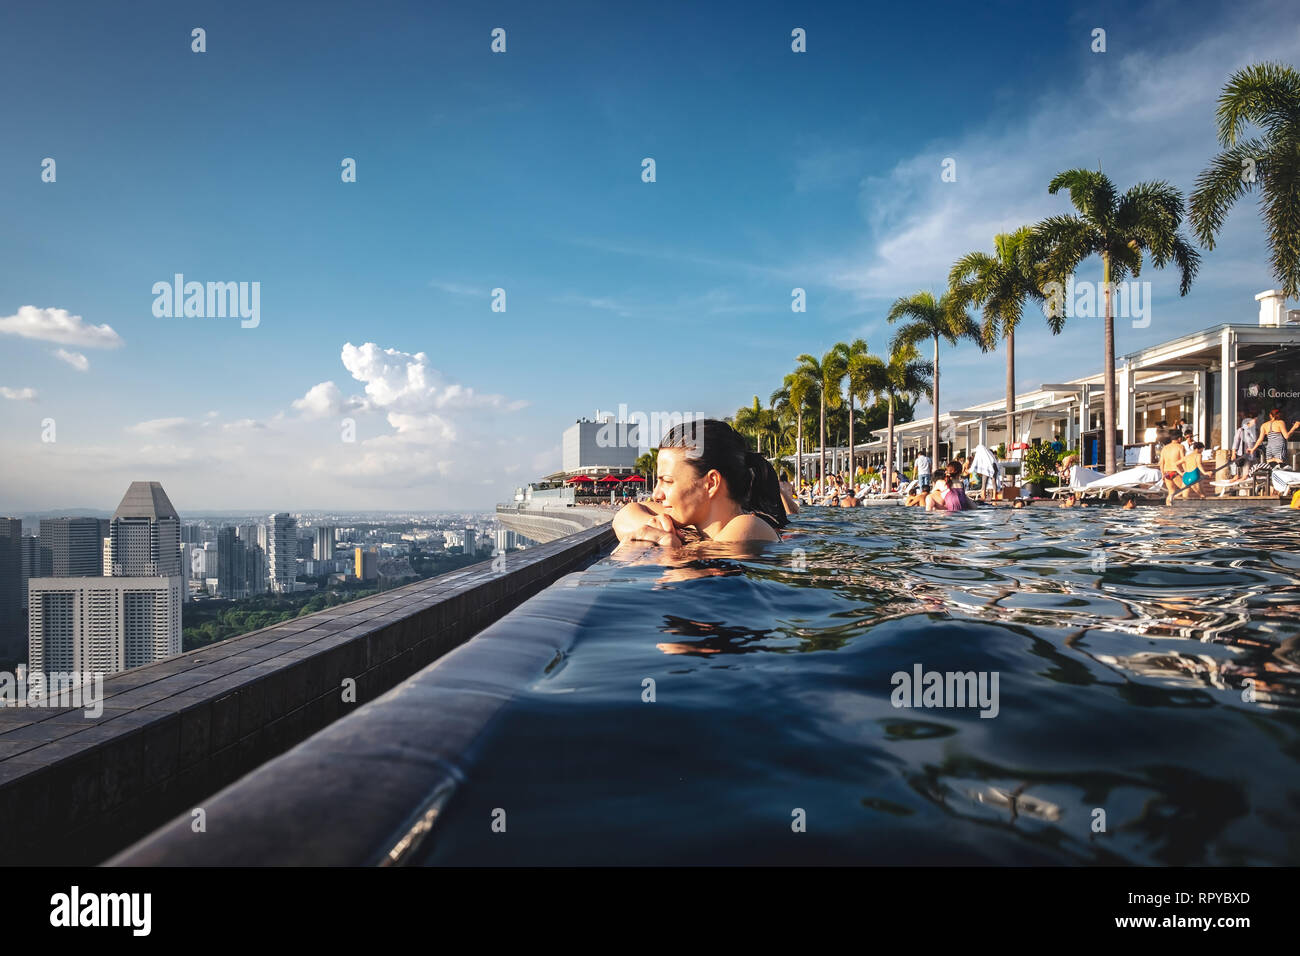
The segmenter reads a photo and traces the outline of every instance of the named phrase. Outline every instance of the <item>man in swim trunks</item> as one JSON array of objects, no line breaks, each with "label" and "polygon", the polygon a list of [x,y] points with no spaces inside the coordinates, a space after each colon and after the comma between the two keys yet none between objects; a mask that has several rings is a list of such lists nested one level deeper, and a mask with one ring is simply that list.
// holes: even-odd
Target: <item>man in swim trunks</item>
[{"label": "man in swim trunks", "polygon": [[1183,490],[1182,477],[1183,471],[1181,466],[1185,456],[1182,444],[1176,440],[1172,440],[1163,447],[1160,454],[1159,468],[1163,477],[1164,485],[1167,495],[1167,501],[1171,501],[1174,494]]}]

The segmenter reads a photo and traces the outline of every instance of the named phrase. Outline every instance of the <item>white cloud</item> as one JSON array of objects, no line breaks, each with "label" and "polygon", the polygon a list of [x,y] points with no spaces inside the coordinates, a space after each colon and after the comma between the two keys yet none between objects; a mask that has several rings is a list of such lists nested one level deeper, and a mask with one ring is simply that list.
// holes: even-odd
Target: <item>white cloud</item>
[{"label": "white cloud", "polygon": [[340,389],[333,381],[326,381],[313,386],[303,397],[292,402],[292,407],[301,412],[304,418],[316,419],[340,415],[351,400],[345,400]]},{"label": "white cloud", "polygon": [[12,388],[5,386],[0,386],[0,397],[10,400],[25,401],[35,402],[37,396],[36,390],[30,387],[18,389]]},{"label": "white cloud", "polygon": [[516,409],[528,404],[524,402],[507,402],[503,396],[495,394],[477,395],[473,389],[457,383],[448,383],[438,371],[431,366],[425,353],[408,353],[395,349],[383,349],[374,343],[365,343],[359,347],[346,342],[342,350],[342,362],[354,379],[363,383],[368,406],[377,409],[422,413],[436,409],[482,407]]},{"label": "white cloud", "polygon": [[121,346],[123,342],[119,335],[107,324],[96,326],[85,323],[81,316],[73,315],[62,309],[40,308],[28,305],[20,307],[15,315],[0,318],[0,333],[17,335],[26,338],[82,347],[111,349]]},{"label": "white cloud", "polygon": [[196,422],[184,417],[170,417],[144,421],[130,426],[125,426],[126,432],[147,436],[157,436],[171,434],[180,434],[201,427],[203,423]]},{"label": "white cloud", "polygon": [[89,362],[85,355],[81,353],[68,351],[61,348],[52,352],[56,357],[70,365],[77,370],[84,372],[89,369]]},{"label": "white cloud", "polygon": [[267,424],[251,419],[246,418],[222,424],[221,429],[226,432],[231,432],[264,430],[267,428]]}]

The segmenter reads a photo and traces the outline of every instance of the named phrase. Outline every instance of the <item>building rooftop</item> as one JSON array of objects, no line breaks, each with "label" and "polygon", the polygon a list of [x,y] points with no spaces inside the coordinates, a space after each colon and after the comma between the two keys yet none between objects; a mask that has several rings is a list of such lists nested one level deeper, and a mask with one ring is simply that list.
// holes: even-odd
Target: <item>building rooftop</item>
[{"label": "building rooftop", "polygon": [[114,515],[114,520],[121,518],[148,518],[156,520],[163,518],[180,518],[159,482],[153,481],[133,481],[127,490]]}]

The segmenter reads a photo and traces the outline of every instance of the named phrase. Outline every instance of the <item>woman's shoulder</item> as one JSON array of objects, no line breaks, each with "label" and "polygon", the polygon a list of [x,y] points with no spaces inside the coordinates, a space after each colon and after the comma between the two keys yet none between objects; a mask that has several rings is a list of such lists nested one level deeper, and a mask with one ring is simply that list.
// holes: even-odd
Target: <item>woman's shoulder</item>
[{"label": "woman's shoulder", "polygon": [[769,523],[757,515],[752,513],[738,515],[730,520],[713,540],[720,541],[761,540],[775,541],[780,540],[780,535]]}]

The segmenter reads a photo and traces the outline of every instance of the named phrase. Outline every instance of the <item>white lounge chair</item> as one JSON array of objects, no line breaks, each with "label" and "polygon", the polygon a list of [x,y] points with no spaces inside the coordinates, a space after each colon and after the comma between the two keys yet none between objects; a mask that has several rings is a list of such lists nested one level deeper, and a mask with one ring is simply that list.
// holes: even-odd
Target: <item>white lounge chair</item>
[{"label": "white lounge chair", "polygon": [[1080,495],[1085,491],[1088,485],[1106,477],[1103,473],[1079,465],[1071,466],[1068,484],[1051,489],[1052,496],[1057,497],[1070,494]]},{"label": "white lounge chair", "polygon": [[1110,475],[1106,475],[1085,485],[1080,492],[1080,497],[1099,499],[1112,495],[1132,494],[1137,495],[1163,495],[1164,491],[1162,475],[1157,467],[1146,465],[1141,465]]},{"label": "white lounge chair", "polygon": [[1281,495],[1293,494],[1295,490],[1300,489],[1300,471],[1294,471],[1275,467],[1272,471],[1270,478],[1272,487]]}]

